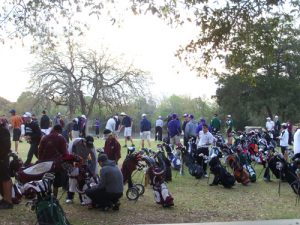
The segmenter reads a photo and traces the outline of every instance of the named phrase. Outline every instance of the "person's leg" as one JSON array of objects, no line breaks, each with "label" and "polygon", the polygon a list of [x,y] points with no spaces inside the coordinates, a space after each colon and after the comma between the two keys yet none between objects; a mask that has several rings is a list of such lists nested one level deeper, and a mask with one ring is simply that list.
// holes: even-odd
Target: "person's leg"
[{"label": "person's leg", "polygon": [[151,136],[150,136],[151,134],[150,130],[148,133],[147,131],[146,139],[147,137],[148,147],[151,148],[151,140],[150,142]]},{"label": "person's leg", "polygon": [[109,199],[108,200],[108,195],[106,191],[104,189],[94,188],[90,188],[92,189],[87,189],[85,192],[86,195],[91,199],[93,204],[96,204],[100,206],[101,207],[106,206]]},{"label": "person's leg", "polygon": [[32,144],[30,144],[30,147],[28,152],[26,161],[25,161],[24,165],[27,166],[31,163],[34,153],[35,149],[35,146]]},{"label": "person's leg", "polygon": [[141,142],[141,147],[144,148],[144,139],[142,139]]},{"label": "person's leg", "polygon": [[158,127],[158,141],[162,141],[162,127]]},{"label": "person's leg", "polygon": [[18,147],[19,141],[15,141],[15,152],[18,153]]},{"label": "person's leg", "polygon": [[3,199],[7,202],[12,204],[12,198],[11,200],[12,194],[12,181],[10,178],[9,180],[2,182],[3,192]]}]

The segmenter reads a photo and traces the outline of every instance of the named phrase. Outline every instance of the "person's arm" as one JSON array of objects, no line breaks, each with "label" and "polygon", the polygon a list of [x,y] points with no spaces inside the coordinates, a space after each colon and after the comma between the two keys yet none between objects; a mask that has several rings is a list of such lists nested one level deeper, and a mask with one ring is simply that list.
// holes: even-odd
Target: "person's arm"
[{"label": "person's arm", "polygon": [[102,189],[106,188],[105,187],[106,181],[105,172],[105,168],[102,168],[100,171],[100,177],[98,185],[97,183],[97,188]]}]

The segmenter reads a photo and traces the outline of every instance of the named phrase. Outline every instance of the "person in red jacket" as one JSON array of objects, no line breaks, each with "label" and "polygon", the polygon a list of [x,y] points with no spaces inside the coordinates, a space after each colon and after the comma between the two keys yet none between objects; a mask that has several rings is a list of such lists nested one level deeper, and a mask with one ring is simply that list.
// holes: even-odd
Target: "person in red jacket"
[{"label": "person in red jacket", "polygon": [[114,160],[116,163],[117,164],[119,159],[121,158],[121,146],[120,144],[114,135],[110,130],[106,129],[105,128],[104,132],[103,132],[106,139],[104,147],[104,152],[107,156],[109,160]]},{"label": "person in red jacket", "polygon": [[54,161],[55,165],[55,179],[53,185],[53,192],[55,197],[57,197],[58,189],[58,188],[62,186],[62,172],[61,164],[64,156],[68,154],[67,147],[67,143],[65,139],[62,135],[62,127],[59,125],[55,125],[49,135],[44,136],[41,140],[39,147],[38,156],[38,160],[41,161]]}]

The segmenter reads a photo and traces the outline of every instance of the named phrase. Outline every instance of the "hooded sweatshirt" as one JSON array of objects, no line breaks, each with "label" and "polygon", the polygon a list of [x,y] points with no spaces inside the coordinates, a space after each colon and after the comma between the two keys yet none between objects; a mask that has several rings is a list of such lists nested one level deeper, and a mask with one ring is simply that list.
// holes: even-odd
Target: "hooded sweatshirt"
[{"label": "hooded sweatshirt", "polygon": [[197,136],[196,131],[196,130],[198,126],[197,120],[196,122],[193,118],[192,120],[190,120],[187,124],[185,128],[185,132],[184,133],[185,137],[193,137],[191,136],[195,137]]},{"label": "hooded sweatshirt", "polygon": [[101,170],[100,171],[100,180],[98,186],[99,189],[104,189],[109,193],[123,193],[123,176],[120,170],[116,165],[115,161],[109,160],[108,160],[104,162]]}]

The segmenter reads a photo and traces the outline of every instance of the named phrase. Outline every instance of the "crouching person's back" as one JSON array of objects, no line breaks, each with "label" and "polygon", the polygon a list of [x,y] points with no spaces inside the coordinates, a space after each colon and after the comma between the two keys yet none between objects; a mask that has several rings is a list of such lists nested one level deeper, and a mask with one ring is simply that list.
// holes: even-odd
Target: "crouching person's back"
[{"label": "crouching person's back", "polygon": [[95,186],[90,189],[86,190],[86,195],[92,199],[92,205],[90,205],[90,208],[95,207],[99,207],[105,209],[111,208],[118,211],[120,205],[119,200],[123,194],[123,177],[121,172],[114,161],[108,159],[106,154],[101,154],[98,158],[98,162],[101,167],[100,174],[100,180],[99,184]]}]

